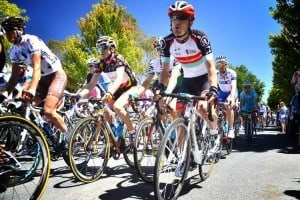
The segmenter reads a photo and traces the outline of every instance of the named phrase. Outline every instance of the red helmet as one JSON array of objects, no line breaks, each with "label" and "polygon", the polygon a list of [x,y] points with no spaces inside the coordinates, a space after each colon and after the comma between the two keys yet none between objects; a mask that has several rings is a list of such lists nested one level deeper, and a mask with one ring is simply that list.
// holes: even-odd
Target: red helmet
[{"label": "red helmet", "polygon": [[190,19],[192,22],[195,18],[195,11],[192,5],[187,2],[183,1],[176,1],[174,5],[171,5],[169,8],[168,15],[170,18],[173,14],[180,13],[187,15]]}]

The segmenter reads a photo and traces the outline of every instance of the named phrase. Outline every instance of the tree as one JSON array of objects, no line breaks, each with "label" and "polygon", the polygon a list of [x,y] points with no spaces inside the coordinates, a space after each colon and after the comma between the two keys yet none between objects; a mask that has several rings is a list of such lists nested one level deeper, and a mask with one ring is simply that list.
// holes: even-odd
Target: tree
[{"label": "tree", "polygon": [[[23,17],[27,22],[29,19],[26,15],[26,10],[24,9],[19,8],[16,4],[8,2],[7,0],[0,0],[0,21],[2,22],[5,17],[10,16],[18,16]],[[4,44],[5,49],[11,49],[9,48],[13,45],[6,40],[5,39]]]},{"label": "tree", "polygon": [[269,104],[275,105],[276,100],[277,98],[277,105],[279,101],[289,102],[289,101],[294,94],[294,89],[290,82],[292,77],[293,73],[300,68],[300,21],[299,0],[277,0],[276,9],[270,7],[270,13],[275,20],[282,25],[282,27],[279,35],[270,34],[269,39],[269,45],[271,48],[271,52],[274,56],[273,67],[273,87],[269,96],[268,101]]},{"label": "tree", "polygon": [[259,97],[259,101],[261,100],[264,93],[265,84],[258,79],[253,73],[249,71],[245,65],[239,65],[241,66],[233,67],[235,66],[229,66],[236,71],[237,75],[237,85],[239,93],[244,90],[244,88],[243,83],[246,81],[250,81],[251,84],[253,89],[256,91]]}]

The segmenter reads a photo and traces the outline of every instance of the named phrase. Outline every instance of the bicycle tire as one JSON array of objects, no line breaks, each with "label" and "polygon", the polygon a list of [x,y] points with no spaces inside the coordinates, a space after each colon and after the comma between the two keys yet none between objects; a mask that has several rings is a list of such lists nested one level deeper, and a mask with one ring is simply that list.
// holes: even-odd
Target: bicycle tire
[{"label": "bicycle tire", "polygon": [[158,152],[158,148],[162,139],[163,135],[163,131],[162,131],[161,127],[156,127],[155,120],[151,117],[149,117],[144,119],[140,122],[139,127],[137,131],[136,140],[134,151],[134,159],[135,167],[140,178],[144,181],[148,183],[152,183],[153,181],[155,162],[156,157]]},{"label": "bicycle tire", "polygon": [[[96,181],[101,178],[102,175],[107,166],[108,161],[110,152],[110,146],[108,134],[106,130],[102,125],[97,130],[98,124],[98,120],[92,117],[88,117],[80,120],[75,128],[73,133],[70,139],[69,146],[69,159],[71,170],[74,174],[75,178],[82,182],[86,183],[90,183]],[[94,142],[97,141],[97,143]]]},{"label": "bicycle tire", "polygon": [[[1,187],[0,199],[40,199],[45,192],[48,182],[50,171],[50,167],[51,163],[50,158],[50,154],[47,142],[41,130],[32,122],[20,116],[14,115],[4,115],[0,117],[0,142],[2,147],[7,151],[9,151],[12,157],[5,164],[3,163],[0,164],[1,173],[0,178],[0,189]],[[21,144],[20,142],[14,147],[10,146],[6,146],[9,133],[10,134],[21,133],[22,131],[26,131],[26,138]],[[10,168],[9,172],[6,167],[10,164],[12,158],[18,161],[15,164],[14,168]],[[1,151],[1,161],[5,155]],[[21,141],[19,137],[18,142]]]},{"label": "bicycle tire", "polygon": [[[156,199],[161,200],[169,199],[170,200],[177,199],[181,192],[188,172],[191,155],[191,143],[189,139],[189,133],[187,133],[187,127],[183,118],[178,118],[174,120],[166,131],[161,143],[159,149],[155,164],[154,173],[154,192]],[[181,144],[185,147],[183,149],[177,148],[181,145],[178,145],[178,138],[183,137]],[[173,140],[171,136],[173,131],[175,131],[175,136]],[[176,174],[178,168],[180,173]],[[183,135],[183,132],[187,134]]]},{"label": "bicycle tire", "polygon": [[199,148],[203,153],[202,161],[201,165],[198,166],[199,172],[200,177],[202,181],[206,180],[210,175],[213,169],[215,162],[215,155],[212,156],[212,157],[208,154],[210,149],[214,148],[213,147],[212,142],[213,138],[209,133],[209,128],[204,127],[205,131],[204,135],[202,134],[197,137]]},{"label": "bicycle tire", "polygon": [[[123,156],[125,161],[128,165],[129,167],[134,168],[135,168],[134,151],[134,145],[132,146],[130,145],[129,134],[126,126],[125,129],[125,134],[123,134],[125,141],[125,148],[123,152]],[[134,127],[138,127],[140,121],[137,119],[131,119],[131,123],[132,122]],[[135,137],[136,139],[136,134]]]}]

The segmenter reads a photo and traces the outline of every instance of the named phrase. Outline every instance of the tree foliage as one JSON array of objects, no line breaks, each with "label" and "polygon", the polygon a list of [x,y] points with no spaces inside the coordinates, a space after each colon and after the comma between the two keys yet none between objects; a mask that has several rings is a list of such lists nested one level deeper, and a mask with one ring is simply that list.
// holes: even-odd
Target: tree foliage
[{"label": "tree foliage", "polygon": [[258,79],[253,73],[249,71],[245,65],[241,65],[239,66],[233,67],[235,66],[231,66],[229,67],[236,71],[237,75],[237,85],[238,91],[239,93],[244,90],[244,88],[243,83],[246,81],[250,81],[251,85],[251,88],[255,90],[258,94],[259,98],[259,102],[261,100],[264,93],[265,84]]},{"label": "tree foliage", "polygon": [[276,8],[270,8],[270,13],[275,20],[282,25],[281,29],[280,34],[276,35],[272,34],[269,37],[269,44],[271,48],[271,52],[274,56],[273,67],[273,87],[270,93],[268,100],[269,105],[272,105],[274,110],[275,109],[279,101],[289,102],[289,101],[294,94],[294,89],[290,82],[293,74],[296,70],[300,69],[300,21],[299,0],[277,0]]},{"label": "tree foliage", "polygon": [[[18,16],[23,17],[27,22],[29,19],[26,15],[26,10],[24,9],[19,8],[17,5],[6,0],[0,0],[0,21],[2,22],[3,19],[8,16]],[[4,44],[4,48],[7,49],[9,49],[12,45],[13,44],[9,43],[5,38]]]},{"label": "tree foliage", "polygon": [[141,60],[143,56],[143,53],[138,42],[143,36],[142,31],[140,31],[137,22],[134,17],[130,14],[126,12],[126,8],[117,4],[114,0],[102,0],[102,2],[93,5],[93,10],[88,13],[85,18],[81,18],[78,23],[78,24],[87,47],[93,52],[95,52],[95,45],[98,38],[102,35],[106,35],[110,36],[114,38],[117,44],[117,51],[124,56],[133,69],[137,72],[142,71],[143,67],[141,67]]}]

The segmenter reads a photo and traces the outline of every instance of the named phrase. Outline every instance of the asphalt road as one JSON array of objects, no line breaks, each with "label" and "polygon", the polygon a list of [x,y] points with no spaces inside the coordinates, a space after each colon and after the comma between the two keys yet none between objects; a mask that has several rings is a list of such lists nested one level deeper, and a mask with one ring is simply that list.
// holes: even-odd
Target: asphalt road
[{"label": "asphalt road", "polygon": [[[184,188],[179,200],[211,200],[291,200],[300,199],[300,150],[297,139],[292,139],[281,133],[273,127],[270,127],[263,132],[258,132],[254,139],[253,145],[248,147],[241,134],[237,139],[233,151],[230,155],[224,155],[222,159],[216,164],[210,177],[205,181],[201,182],[196,170],[190,172]],[[119,200],[124,199],[129,200],[144,199],[142,200],[154,199],[154,195],[152,185],[147,184],[139,179],[135,170],[128,167],[123,159],[115,160],[111,158],[108,163],[108,167],[99,181],[88,184],[84,184],[75,180],[73,175],[62,159],[52,163],[52,170],[47,189],[42,199],[45,200],[60,200],[64,199],[73,200],[89,199],[114,200]]]}]

